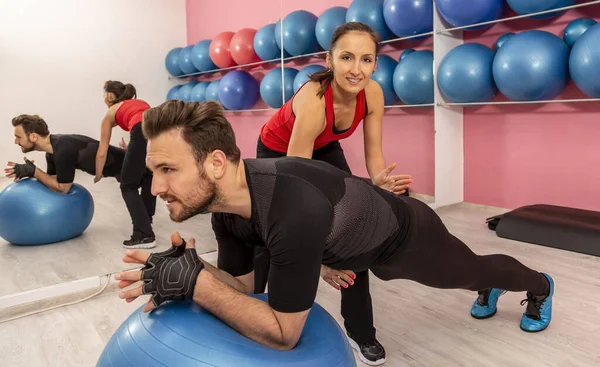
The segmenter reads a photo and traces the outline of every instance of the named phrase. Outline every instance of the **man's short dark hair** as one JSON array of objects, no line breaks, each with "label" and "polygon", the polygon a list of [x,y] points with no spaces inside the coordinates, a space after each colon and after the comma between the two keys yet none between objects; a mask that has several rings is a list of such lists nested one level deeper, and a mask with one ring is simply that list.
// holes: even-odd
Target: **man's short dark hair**
[{"label": "man's short dark hair", "polygon": [[26,134],[28,135],[32,133],[35,133],[43,137],[50,135],[48,127],[46,123],[40,116],[36,115],[32,115],[22,114],[12,119],[12,124],[14,127],[21,126]]}]

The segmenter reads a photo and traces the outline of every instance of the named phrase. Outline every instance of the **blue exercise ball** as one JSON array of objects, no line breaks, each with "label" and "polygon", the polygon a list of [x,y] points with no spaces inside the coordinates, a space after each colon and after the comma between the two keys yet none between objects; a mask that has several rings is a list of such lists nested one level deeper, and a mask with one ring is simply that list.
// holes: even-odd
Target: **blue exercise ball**
[{"label": "blue exercise ball", "polygon": [[259,98],[259,85],[255,78],[248,72],[240,70],[235,70],[227,73],[221,80],[218,93],[220,102],[229,110],[242,110],[249,109],[255,105]]},{"label": "blue exercise ball", "polygon": [[180,88],[178,92],[178,99],[182,101],[187,102],[191,101],[191,94],[193,89],[198,83],[199,82],[195,80],[191,80]]},{"label": "blue exercise ball", "polygon": [[189,99],[192,102],[204,102],[206,99],[206,91],[208,87],[211,83],[209,82],[200,82],[194,86],[191,91],[191,93]]},{"label": "blue exercise ball", "polygon": [[497,51],[493,63],[493,74],[495,82],[501,92],[510,99],[516,101],[552,99],[560,94],[567,86],[569,75],[568,71],[569,49],[565,42],[557,36],[549,32],[537,30],[530,30],[515,35]]},{"label": "blue exercise ball", "polygon": [[90,193],[81,185],[73,183],[67,194],[61,194],[51,190],[36,179],[28,178],[9,184],[0,194],[0,237],[15,245],[38,245],[49,244],[68,240],[79,236],[87,229],[91,222],[94,214],[94,202]]},{"label": "blue exercise ball", "polygon": [[[517,14],[522,15],[544,11],[573,5],[576,3],[576,0],[506,0],[508,4]],[[566,11],[557,11],[534,16],[532,16],[533,19],[546,19],[558,16],[564,14]]]},{"label": "blue exercise ball", "polygon": [[293,82],[294,92],[295,93],[308,81],[310,76],[315,73],[326,69],[324,66],[315,64],[316,65],[309,65],[301,69],[296,75]]},{"label": "blue exercise ball", "polygon": [[194,67],[199,71],[206,71],[218,69],[210,57],[209,51],[211,40],[201,40],[192,47],[191,52],[191,61]]},{"label": "blue exercise ball", "polygon": [[[256,33],[254,37],[254,50],[261,60],[266,61],[281,58],[281,50],[275,36],[275,32],[276,24],[268,24],[259,29]],[[284,49],[284,57],[288,57],[290,56]]]},{"label": "blue exercise ball", "polygon": [[216,80],[211,82],[210,83],[206,89],[205,96],[205,100],[207,101],[211,100],[221,102],[219,98],[219,88],[220,80]]},{"label": "blue exercise ball", "polygon": [[393,76],[393,87],[396,94],[402,102],[409,105],[428,104],[433,103],[434,99],[433,55],[433,51],[424,50],[410,53],[396,66]]},{"label": "blue exercise ball", "polygon": [[511,37],[515,35],[515,33],[511,32],[507,32],[500,36],[495,43],[494,47],[496,51],[506,43]]},{"label": "blue exercise ball", "polygon": [[594,98],[600,98],[600,24],[596,24],[588,29],[577,41],[571,50],[569,58],[569,70],[572,78],[576,86],[584,93],[588,96]]},{"label": "blue exercise ball", "polygon": [[416,51],[413,49],[405,49],[401,54],[399,58],[400,62],[401,61],[407,56]]},{"label": "blue exercise ball", "polygon": [[178,60],[180,68],[184,74],[189,74],[198,72],[198,71],[192,62],[191,54],[193,49],[194,45],[188,45],[181,50],[179,56],[179,60]]},{"label": "blue exercise ball", "polygon": [[597,24],[596,20],[589,18],[580,18],[572,21],[565,27],[563,34],[563,38],[567,45],[572,48],[576,41],[591,27]]},{"label": "blue exercise ball", "polygon": [[166,100],[178,100],[179,98],[179,89],[183,86],[181,85],[176,85],[171,88],[167,94]]},{"label": "blue exercise ball", "polygon": [[383,15],[386,23],[389,28],[396,36],[401,37],[411,36],[433,31],[433,0],[385,0],[383,7]]},{"label": "blue exercise ball", "polygon": [[[283,24],[283,49],[293,56],[302,55],[315,52],[319,50],[319,45],[316,38],[315,32],[315,28],[317,20],[317,16],[305,10],[299,10],[288,14],[284,19]],[[275,39],[279,48],[281,49],[281,21],[278,21],[275,26]]]},{"label": "blue exercise ball", "polygon": [[393,34],[387,25],[384,18],[383,11],[383,0],[354,0],[348,8],[346,15],[346,22],[361,22],[370,26],[379,35],[380,41],[388,40],[393,38]]},{"label": "blue exercise ball", "polygon": [[495,52],[488,47],[484,45],[476,43],[467,43],[458,46],[448,52],[441,62],[437,74],[437,79],[440,90],[446,99],[450,102],[457,103],[480,102],[487,102],[493,99],[497,95],[498,91],[493,78],[493,73],[492,71]]},{"label": "blue exercise ball", "polygon": [[316,37],[319,44],[323,49],[329,51],[331,44],[331,40],[334,32],[338,27],[346,22],[347,7],[336,6],[328,9],[319,16],[315,26]]},{"label": "blue exercise ball", "polygon": [[167,70],[172,76],[176,77],[184,74],[179,65],[179,55],[182,49],[181,47],[176,47],[169,51],[165,59],[165,65]]},{"label": "blue exercise ball", "polygon": [[394,90],[393,79],[393,75],[398,62],[389,56],[378,54],[377,66],[375,72],[371,75],[371,79],[377,82],[382,88],[384,96],[384,105],[393,105],[397,103],[399,99]]},{"label": "blue exercise ball", "polygon": [[293,68],[285,67],[283,72],[284,82],[285,83],[283,88],[285,95],[285,101],[282,101],[282,72],[281,68],[277,68],[270,71],[265,75],[260,84],[260,93],[261,97],[266,104],[272,108],[279,108],[293,96],[294,92],[294,80],[299,70]]},{"label": "blue exercise ball", "polygon": [[[347,338],[335,319],[318,304],[314,303],[308,314],[307,319],[298,343],[292,350],[284,351],[265,346],[246,337],[195,303],[187,301],[167,302],[149,313],[142,312],[142,306],[133,312],[120,326],[107,343],[97,362],[96,367],[129,366],[133,367],[174,366],[234,366],[255,367],[304,366],[355,367],[356,363],[353,353]],[[267,301],[267,294],[249,295],[262,301]]]},{"label": "blue exercise ball", "polygon": [[[444,20],[454,27],[458,27],[495,20],[499,19],[502,15],[504,8],[504,0],[480,0],[476,1],[470,0],[435,0],[440,14]],[[485,29],[491,27],[493,24],[484,25],[466,28],[465,30],[470,31]]]}]

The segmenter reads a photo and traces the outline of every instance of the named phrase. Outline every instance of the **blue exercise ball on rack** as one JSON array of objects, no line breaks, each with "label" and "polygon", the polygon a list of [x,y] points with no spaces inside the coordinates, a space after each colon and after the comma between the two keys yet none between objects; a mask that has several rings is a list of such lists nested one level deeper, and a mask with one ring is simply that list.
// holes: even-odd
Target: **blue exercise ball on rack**
[{"label": "blue exercise ball on rack", "polygon": [[[437,7],[442,18],[453,27],[460,27],[478,23],[496,20],[502,16],[504,8],[504,0],[436,0]],[[465,28],[465,30],[470,31],[485,29],[491,27],[492,24],[478,26]]]},{"label": "blue exercise ball on rack", "polygon": [[361,22],[370,26],[379,36],[381,41],[388,40],[393,38],[393,33],[386,24],[383,13],[383,0],[354,0],[348,8],[346,15],[346,22]]},{"label": "blue exercise ball on rack", "polygon": [[191,54],[193,49],[194,45],[188,45],[181,50],[179,56],[179,65],[184,74],[189,74],[198,72],[198,71],[192,62]]},{"label": "blue exercise ball on rack", "polygon": [[[319,45],[315,33],[315,28],[317,20],[317,16],[305,10],[298,10],[289,14],[284,18],[283,25],[283,49],[293,56],[297,56],[315,52],[319,50]],[[275,28],[275,39],[279,48],[281,49],[281,21],[277,21]]]},{"label": "blue exercise ball on rack", "polygon": [[386,23],[390,30],[398,37],[403,37],[416,35],[433,31],[433,1],[429,0],[385,0],[383,7],[383,15]]},{"label": "blue exercise ball on rack", "polygon": [[295,94],[309,79],[311,75],[315,73],[326,69],[324,66],[316,64],[312,65],[309,65],[301,69],[296,75],[293,82],[294,90]]},{"label": "blue exercise ball on rack", "polygon": [[179,55],[182,49],[181,47],[176,47],[169,51],[165,59],[165,66],[170,75],[177,77],[184,74],[179,65]]},{"label": "blue exercise ball on rack", "polygon": [[529,30],[515,35],[496,52],[493,63],[493,74],[496,85],[503,94],[510,99],[516,101],[543,100],[555,98],[566,88],[569,77],[568,67],[569,57],[569,48],[561,38],[549,32],[537,30]]},{"label": "blue exercise ball on rack", "polygon": [[[275,34],[275,29],[276,25],[274,24],[268,24],[259,29],[256,33],[254,37],[254,50],[261,60],[266,61],[281,58],[281,50],[276,39]],[[290,55],[284,49],[284,57],[289,57]]]},{"label": "blue exercise ball on rack", "polygon": [[252,108],[255,105],[259,98],[259,85],[255,78],[248,72],[240,70],[235,70],[227,73],[221,80],[219,87],[219,99],[225,108],[232,110],[244,110]]},{"label": "blue exercise ball on rack", "polygon": [[210,84],[210,82],[199,82],[192,88],[191,93],[189,99],[192,102],[204,102],[206,99],[206,91],[208,87]]},{"label": "blue exercise ball on rack", "polygon": [[211,40],[201,40],[192,47],[191,52],[191,61],[195,68],[199,71],[206,71],[213,70],[218,68],[214,63],[210,57],[209,53]]},{"label": "blue exercise ball on rack", "polygon": [[381,87],[383,91],[385,105],[393,105],[397,103],[399,99],[394,90],[393,81],[393,75],[398,64],[399,63],[389,56],[380,54],[378,57],[376,71],[371,75],[371,79],[377,82]]},{"label": "blue exercise ball on rack", "polygon": [[178,92],[178,99],[182,101],[187,102],[191,101],[191,94],[193,89],[198,83],[199,82],[195,80],[191,80],[180,88]]},{"label": "blue exercise ball on rack", "polygon": [[[313,304],[309,312],[298,343],[292,350],[286,351],[271,348],[249,339],[197,304],[189,301],[167,302],[149,313],[142,312],[142,306],[134,311],[119,327],[111,337],[104,348],[97,362],[96,367],[128,366],[132,367],[181,366],[212,366],[216,367],[233,366],[256,367],[303,366],[356,367],[356,361],[347,337],[333,317],[317,303]],[[249,296],[267,302],[267,294],[253,294]]]},{"label": "blue exercise ball on rack", "polygon": [[[260,96],[266,104],[272,108],[279,108],[293,96],[294,92],[294,80],[299,70],[293,68],[285,67],[283,73],[284,82],[283,91],[282,90],[282,72],[281,68],[277,68],[270,71],[265,75],[260,84]],[[285,101],[283,101],[283,93],[285,96]]]},{"label": "blue exercise ball on rack", "polygon": [[507,32],[500,36],[495,43],[494,48],[496,51],[506,43],[511,37],[515,35],[515,33],[511,32]]},{"label": "blue exercise ball on rack", "polygon": [[400,55],[399,60],[401,61],[405,58],[410,54],[416,51],[413,49],[405,49]]},{"label": "blue exercise ball on rack", "polygon": [[588,96],[594,98],[600,98],[600,24],[596,24],[588,29],[575,43],[570,53],[569,60],[569,68],[570,74],[576,86],[584,93]]},{"label": "blue exercise ball on rack", "polygon": [[168,92],[167,95],[166,100],[178,100],[179,98],[179,91],[182,86],[183,85],[175,85],[177,86],[173,86]]},{"label": "blue exercise ball on rack", "polygon": [[486,46],[478,43],[466,43],[456,47],[446,54],[442,60],[438,69],[437,76],[438,83],[440,90],[445,98],[451,103],[486,102],[491,101],[498,93],[494,80],[492,71],[495,52]]},{"label": "blue exercise ball on rack", "polygon": [[596,20],[589,18],[579,18],[570,22],[565,28],[563,34],[563,38],[567,45],[572,48],[576,41],[591,27],[597,24]]},{"label": "blue exercise ball on rack", "polygon": [[211,82],[210,83],[206,89],[205,98],[206,101],[210,101],[209,100],[221,102],[219,98],[219,88],[220,80],[215,80]]},{"label": "blue exercise ball on rack", "polygon": [[[574,5],[577,0],[506,0],[508,4],[517,14],[522,15],[544,11],[569,6]],[[534,16],[530,17],[534,19],[546,19],[559,16],[565,13],[565,11],[557,11]]]},{"label": "blue exercise ball on rack", "polygon": [[331,40],[334,32],[338,27],[346,22],[347,7],[336,6],[328,9],[320,15],[316,23],[315,28],[316,37],[319,44],[323,49],[329,51],[331,44]]},{"label": "blue exercise ball on rack", "polygon": [[429,50],[413,51],[397,64],[393,74],[393,87],[396,94],[402,102],[409,105],[430,104],[434,102],[434,87],[433,64],[433,52]]}]

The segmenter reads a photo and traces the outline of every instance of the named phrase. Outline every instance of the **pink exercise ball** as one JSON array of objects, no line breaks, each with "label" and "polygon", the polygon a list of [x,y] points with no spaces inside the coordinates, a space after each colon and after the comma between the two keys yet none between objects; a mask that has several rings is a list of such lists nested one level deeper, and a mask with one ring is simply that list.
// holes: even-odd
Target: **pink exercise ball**
[{"label": "pink exercise ball", "polygon": [[231,54],[230,49],[231,40],[235,33],[233,32],[227,31],[219,34],[215,37],[212,40],[209,47],[209,55],[214,64],[221,68],[225,68],[237,65]]},{"label": "pink exercise ball", "polygon": [[237,31],[231,40],[230,46],[231,56],[235,62],[239,65],[247,64],[261,61],[254,49],[254,38],[257,31],[256,29],[244,28]]}]

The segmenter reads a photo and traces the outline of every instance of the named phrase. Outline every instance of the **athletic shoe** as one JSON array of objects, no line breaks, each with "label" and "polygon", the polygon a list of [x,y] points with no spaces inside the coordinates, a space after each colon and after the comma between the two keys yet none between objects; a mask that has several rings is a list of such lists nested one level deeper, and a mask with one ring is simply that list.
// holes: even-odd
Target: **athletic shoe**
[{"label": "athletic shoe", "polygon": [[386,353],[384,348],[375,338],[371,341],[365,343],[359,344],[354,341],[349,335],[348,337],[349,341],[352,348],[357,351],[360,359],[363,363],[373,366],[382,365],[386,360]]},{"label": "athletic shoe", "polygon": [[521,305],[527,304],[526,311],[523,313],[520,325],[521,329],[527,332],[540,332],[548,327],[552,317],[552,299],[554,292],[554,280],[547,274],[543,274],[549,282],[549,294],[546,296],[536,296],[527,291],[527,299],[521,300]]},{"label": "athletic shoe", "polygon": [[131,237],[131,239],[123,241],[123,246],[124,248],[135,249],[148,249],[156,247],[155,237],[154,236],[150,237],[142,238],[137,238]]},{"label": "athletic shoe", "polygon": [[491,317],[495,315],[497,311],[497,303],[500,296],[507,292],[496,288],[492,288],[487,290],[478,292],[479,294],[478,298],[475,301],[471,309],[471,316],[477,319],[485,319]]}]

